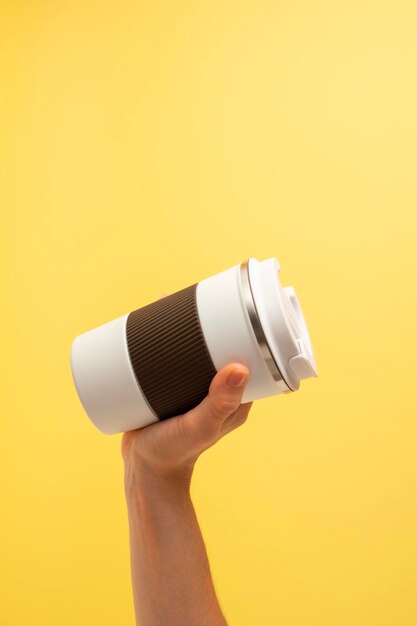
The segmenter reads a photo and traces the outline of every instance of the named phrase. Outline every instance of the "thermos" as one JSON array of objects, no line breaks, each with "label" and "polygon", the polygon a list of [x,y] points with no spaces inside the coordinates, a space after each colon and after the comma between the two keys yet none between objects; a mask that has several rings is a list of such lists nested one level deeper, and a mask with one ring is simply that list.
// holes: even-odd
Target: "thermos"
[{"label": "thermos", "polygon": [[198,404],[205,396],[216,372],[230,362],[241,362],[249,368],[249,379],[242,398],[244,402],[298,390],[302,379],[318,376],[311,342],[300,304],[293,288],[281,286],[279,279],[280,265],[275,257],[261,262],[254,258],[250,259],[82,334],[74,339],[71,349],[71,369],[78,395],[87,414],[99,430],[109,434],[132,430],[184,413]]}]

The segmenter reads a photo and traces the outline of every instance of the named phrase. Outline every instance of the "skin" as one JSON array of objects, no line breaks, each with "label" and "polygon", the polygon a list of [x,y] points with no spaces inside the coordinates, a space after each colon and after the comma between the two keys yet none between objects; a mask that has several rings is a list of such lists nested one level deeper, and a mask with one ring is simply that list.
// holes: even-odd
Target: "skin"
[{"label": "skin", "polygon": [[[199,455],[246,421],[253,402],[240,404],[249,373],[247,367],[239,363],[230,363],[217,372],[211,383],[208,394],[200,404],[186,413],[124,434],[122,440],[122,454],[125,470],[125,491],[128,511],[132,581],[137,626],[228,626],[216,596],[205,546],[190,495],[190,485],[194,467]],[[235,386],[240,376],[242,386]]]}]

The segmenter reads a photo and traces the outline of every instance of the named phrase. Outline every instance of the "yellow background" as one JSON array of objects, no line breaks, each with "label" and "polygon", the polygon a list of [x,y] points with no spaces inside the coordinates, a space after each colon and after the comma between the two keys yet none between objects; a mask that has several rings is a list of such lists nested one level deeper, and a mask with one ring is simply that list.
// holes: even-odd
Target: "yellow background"
[{"label": "yellow background", "polygon": [[70,341],[77,334],[251,257],[280,259],[282,283],[296,286],[311,333],[321,378],[304,382],[299,393],[257,401],[247,423],[200,458],[194,478],[193,496],[204,533],[220,601],[231,626],[413,626],[417,623],[416,588],[417,527],[416,402],[417,66],[417,6],[414,0],[304,1],[73,2],[3,2],[1,6],[0,194],[2,223],[1,422],[0,622],[5,626],[134,625],[119,437],[100,435],[83,413],[71,381],[69,362]]}]

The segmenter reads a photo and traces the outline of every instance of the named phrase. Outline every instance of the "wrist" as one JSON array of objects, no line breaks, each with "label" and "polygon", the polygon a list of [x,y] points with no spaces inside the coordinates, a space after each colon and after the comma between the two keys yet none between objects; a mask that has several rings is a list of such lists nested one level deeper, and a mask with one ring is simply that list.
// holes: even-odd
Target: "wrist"
[{"label": "wrist", "polygon": [[146,498],[161,497],[168,497],[172,494],[176,497],[181,496],[189,496],[191,481],[193,470],[193,465],[179,466],[172,468],[155,468],[143,462],[139,462],[136,460],[133,462],[125,461],[124,482],[126,497],[139,494]]}]

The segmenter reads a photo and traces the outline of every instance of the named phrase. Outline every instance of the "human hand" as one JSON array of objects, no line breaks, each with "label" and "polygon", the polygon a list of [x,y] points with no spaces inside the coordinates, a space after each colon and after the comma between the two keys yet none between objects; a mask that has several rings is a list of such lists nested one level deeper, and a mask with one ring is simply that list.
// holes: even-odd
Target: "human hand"
[{"label": "human hand", "polygon": [[143,428],[124,433],[122,439],[122,454],[125,465],[125,477],[127,481],[135,481],[142,478],[143,476],[189,483],[195,462],[201,453],[210,447],[221,438],[244,423],[248,416],[252,402],[241,404],[242,395],[248,380],[249,370],[244,364],[236,362],[228,364],[218,371],[212,380],[206,397],[197,406],[183,414],[155,423]]}]

